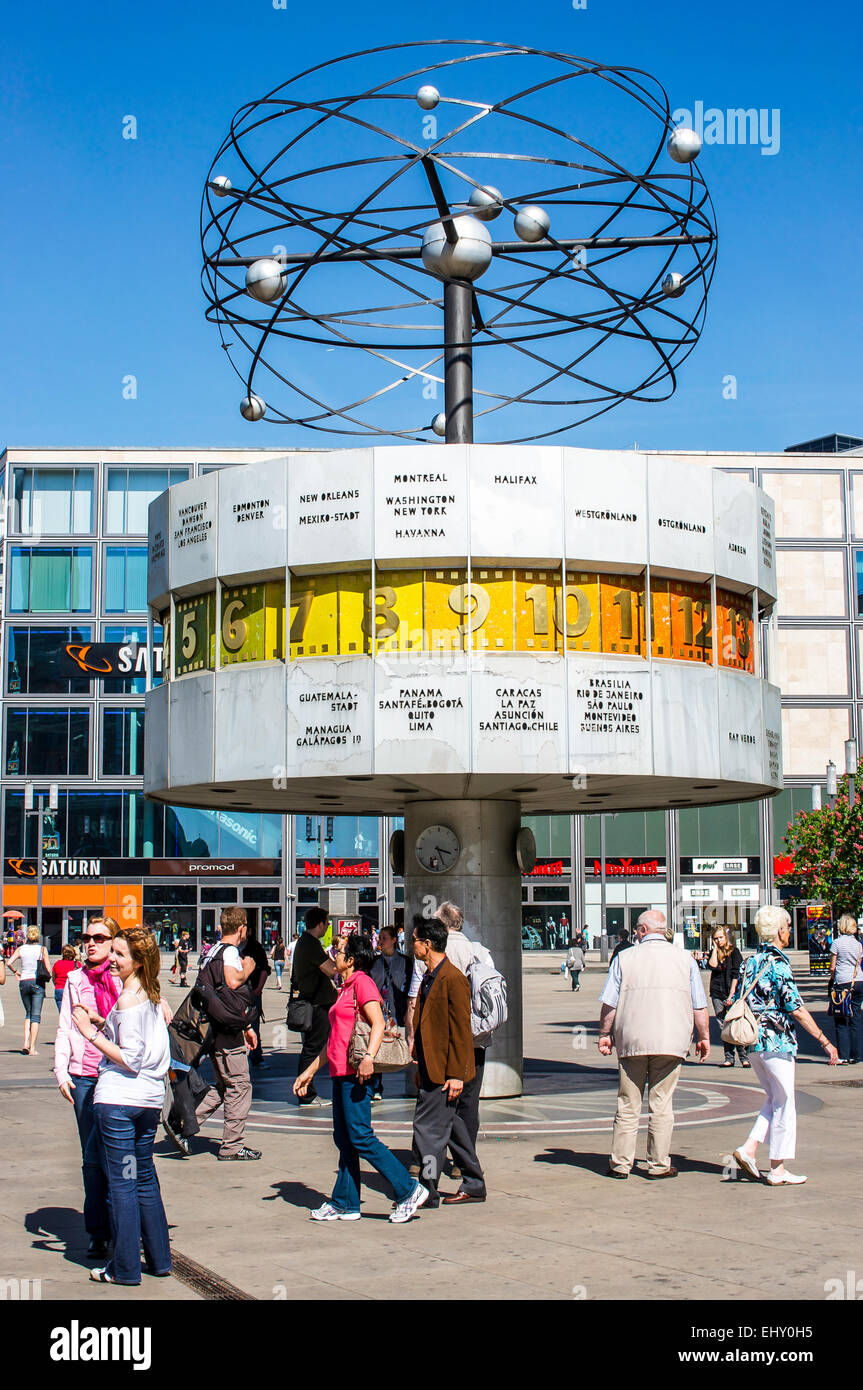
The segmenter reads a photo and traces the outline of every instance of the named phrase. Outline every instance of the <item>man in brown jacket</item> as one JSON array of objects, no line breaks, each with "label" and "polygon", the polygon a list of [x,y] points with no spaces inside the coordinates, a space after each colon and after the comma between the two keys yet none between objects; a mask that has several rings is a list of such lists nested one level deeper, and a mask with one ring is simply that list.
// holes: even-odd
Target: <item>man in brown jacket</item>
[{"label": "man in brown jacket", "polygon": [[469,983],[463,973],[446,958],[447,927],[437,919],[414,918],[413,953],[426,967],[416,1004],[413,1054],[416,1058],[418,1095],[414,1123],[414,1150],[420,1157],[422,1182],[429,1188],[430,1196],[426,1209],[440,1205],[438,1182],[448,1146],[463,1175],[459,1191],[442,1199],[446,1206],[486,1201],[486,1187],[471,1136],[457,1105],[465,1083],[473,1079],[475,1070]]}]

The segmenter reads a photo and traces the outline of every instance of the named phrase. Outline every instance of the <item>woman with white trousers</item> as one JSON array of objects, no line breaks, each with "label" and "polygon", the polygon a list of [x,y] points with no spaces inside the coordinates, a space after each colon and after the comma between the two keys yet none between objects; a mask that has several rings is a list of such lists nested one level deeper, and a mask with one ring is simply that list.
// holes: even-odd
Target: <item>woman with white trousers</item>
[{"label": "woman with white trousers", "polygon": [[838,1061],[838,1053],[803,1004],[786,954],[791,938],[791,918],[785,909],[771,904],[759,909],[754,922],[761,943],[755,954],[747,959],[738,979],[735,1000],[744,996],[758,1024],[758,1037],[748,1054],[756,1076],[767,1097],[745,1143],[732,1154],[740,1169],[752,1179],[762,1180],[756,1161],[757,1145],[769,1139],[770,1171],[763,1177],[768,1186],[797,1185],[805,1182],[807,1177],[790,1172],[784,1164],[796,1154],[795,1062],[797,1051],[796,1022],[822,1045],[832,1066]]}]

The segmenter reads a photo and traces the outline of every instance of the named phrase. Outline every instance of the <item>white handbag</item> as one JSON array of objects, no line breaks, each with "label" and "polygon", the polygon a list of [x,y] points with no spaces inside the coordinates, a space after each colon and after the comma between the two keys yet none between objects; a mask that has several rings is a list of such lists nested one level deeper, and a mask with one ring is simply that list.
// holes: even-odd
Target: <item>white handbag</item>
[{"label": "white handbag", "polygon": [[728,1009],[725,1015],[721,1032],[721,1040],[730,1046],[747,1047],[754,1045],[758,1039],[758,1026],[756,1018],[746,1001],[748,996],[768,967],[769,960],[754,978],[751,985],[743,993]]}]

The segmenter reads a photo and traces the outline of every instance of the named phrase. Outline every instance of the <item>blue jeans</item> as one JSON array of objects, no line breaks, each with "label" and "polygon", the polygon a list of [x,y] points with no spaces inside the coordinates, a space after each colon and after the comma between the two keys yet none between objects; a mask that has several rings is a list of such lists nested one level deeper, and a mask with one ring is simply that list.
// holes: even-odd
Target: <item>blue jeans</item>
[{"label": "blue jeans", "polygon": [[355,1076],[332,1077],[333,1137],[339,1152],[339,1171],[330,1201],[346,1212],[359,1212],[361,1183],[360,1164],[361,1157],[379,1172],[392,1186],[396,1201],[403,1202],[414,1189],[415,1182],[404,1167],[374,1134],[371,1125],[371,1090],[369,1084],[360,1083]]},{"label": "blue jeans", "polygon": [[25,1016],[28,1023],[40,1023],[42,1008],[45,996],[45,987],[34,980],[19,981],[19,992],[25,1011]]},{"label": "blue jeans", "polygon": [[73,1088],[72,1095],[82,1155],[82,1175],[84,1190],[84,1222],[88,1235],[94,1238],[108,1240],[111,1236],[111,1226],[108,1199],[108,1183],[102,1160],[102,1148],[93,1110],[93,1096],[97,1078],[93,1076],[72,1076]]},{"label": "blue jeans", "polygon": [[63,988],[54,988],[54,994],[55,1002],[59,1012],[62,1006],[63,992]]},{"label": "blue jeans", "polygon": [[[841,1060],[858,1062],[863,1060],[863,982],[855,981],[851,994],[853,1014],[851,1021],[834,1016],[833,1020],[836,1034],[836,1045]],[[843,988],[848,986],[837,986]]]},{"label": "blue jeans", "polygon": [[141,1281],[141,1247],[142,1237],[148,1271],[159,1276],[171,1271],[171,1255],[167,1222],[153,1159],[153,1147],[161,1112],[160,1108],[102,1104],[94,1104],[93,1109],[102,1144],[110,1194],[110,1210],[113,1239],[113,1254],[107,1270],[117,1283],[139,1285]]}]

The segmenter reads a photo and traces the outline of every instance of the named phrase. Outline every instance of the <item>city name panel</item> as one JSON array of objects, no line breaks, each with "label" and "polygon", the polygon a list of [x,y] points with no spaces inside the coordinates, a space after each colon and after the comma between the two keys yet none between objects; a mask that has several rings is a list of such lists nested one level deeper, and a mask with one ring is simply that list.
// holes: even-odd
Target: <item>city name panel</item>
[{"label": "city name panel", "polygon": [[748,480],[663,456],[535,446],[431,445],[293,454],[175,484],[150,507],[149,598],[153,620],[164,627],[164,685],[147,692],[146,791],[155,798],[193,804],[306,810],[316,797],[336,811],[401,809],[413,797],[516,796],[526,810],[585,811],[743,800],[770,794],[781,786],[779,692],[762,677],[761,623],[776,601],[773,502]]}]

